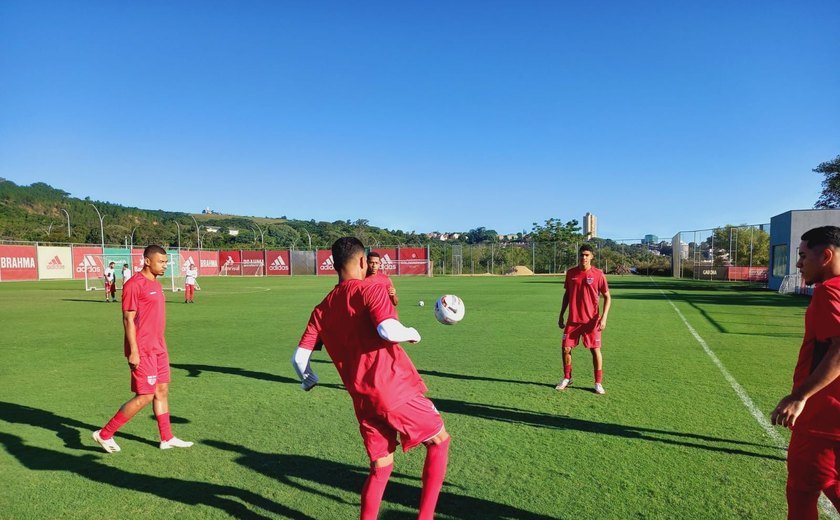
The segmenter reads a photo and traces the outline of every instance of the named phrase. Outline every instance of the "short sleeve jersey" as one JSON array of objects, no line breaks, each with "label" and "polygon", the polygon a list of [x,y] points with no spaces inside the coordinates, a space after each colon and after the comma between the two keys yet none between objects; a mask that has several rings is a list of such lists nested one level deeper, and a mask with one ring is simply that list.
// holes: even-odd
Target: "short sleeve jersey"
[{"label": "short sleeve jersey", "polygon": [[127,268],[124,268],[122,271],[123,280],[126,281],[131,278],[132,274],[131,270]]},{"label": "short sleeve jersey", "polygon": [[107,282],[111,283],[114,281],[115,277],[115,273],[114,269],[110,268],[105,268],[104,273],[104,277]]},{"label": "short sleeve jersey", "polygon": [[568,270],[565,279],[564,286],[569,296],[568,302],[569,306],[568,322],[574,324],[587,324],[599,318],[599,296],[609,291],[606,279],[602,271],[592,266],[586,271],[577,266]]},{"label": "short sleeve jersey", "polygon": [[378,283],[388,288],[394,286],[389,276],[380,270],[374,275],[372,275],[366,278],[366,280],[369,280],[369,283]]},{"label": "short sleeve jersey", "polygon": [[[821,284],[816,285],[805,315],[805,333],[794,375],[793,389],[796,390],[809,376],[814,371],[828,351],[831,338],[840,337],[840,276],[836,276]],[[793,430],[835,440],[840,440],[840,377],[808,399],[803,411],[795,423]]]},{"label": "short sleeve jersey", "polygon": [[[135,311],[136,339],[140,356],[166,352],[167,348],[164,337],[165,325],[165,297],[160,283],[156,280],[149,280],[142,273],[130,278],[123,287],[122,302],[122,311]],[[130,347],[126,338],[124,345],[124,352],[127,357],[130,353]]]},{"label": "short sleeve jersey", "polygon": [[195,285],[198,274],[197,269],[187,269],[185,272],[185,284],[190,285]]},{"label": "short sleeve jersey", "polygon": [[299,344],[303,348],[313,350],[323,343],[353,401],[358,416],[391,411],[414,397],[427,391],[425,384],[408,356],[398,343],[389,342],[381,338],[376,331],[377,325],[386,319],[397,319],[397,314],[383,285],[366,280],[345,280],[337,285],[312,312],[308,324]]}]

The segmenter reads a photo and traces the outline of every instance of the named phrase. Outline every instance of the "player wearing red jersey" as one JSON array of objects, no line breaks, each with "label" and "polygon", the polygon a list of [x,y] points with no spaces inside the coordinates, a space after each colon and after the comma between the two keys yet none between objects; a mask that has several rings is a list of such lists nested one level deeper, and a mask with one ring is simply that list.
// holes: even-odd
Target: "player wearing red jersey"
[{"label": "player wearing red jersey", "polygon": [[[611,302],[608,285],[603,272],[591,265],[593,255],[591,246],[584,244],[579,249],[579,264],[566,273],[564,285],[565,290],[557,326],[564,330],[562,342],[564,377],[556,386],[556,390],[565,390],[572,382],[572,363],[571,350],[583,339],[584,347],[592,353],[595,382],[594,391],[598,394],[606,393],[602,385],[601,331],[605,329]],[[604,297],[603,314],[599,314],[599,295]],[[569,311],[569,320],[565,323],[564,318],[567,307]]]},{"label": "player wearing red jersey", "polygon": [[367,272],[367,278],[385,285],[390,299],[393,305],[397,307],[399,299],[394,286],[389,276],[381,268],[382,264],[380,254],[371,250],[367,256],[368,265]]},{"label": "player wearing red jersey", "polygon": [[165,299],[161,285],[156,279],[166,271],[167,263],[166,251],[158,245],[150,245],[144,249],[144,268],[136,275],[131,277],[123,288],[122,302],[124,333],[124,353],[131,371],[131,389],[136,395],[124,404],[102,429],[92,433],[93,439],[101,445],[105,451],[111,453],[121,451],[113,437],[116,431],[150,403],[152,402],[159,429],[162,449],[191,447],[193,443],[184,441],[173,436],[171,432],[168,398],[168,388],[170,380],[170,371],[167,347],[164,337],[165,323]]},{"label": "player wearing red jersey", "polygon": [[772,423],[788,427],[793,431],[788,451],[788,477],[786,489],[789,520],[818,520],[817,502],[822,491],[840,511],[840,227],[824,226],[807,231],[801,238],[797,265],[806,284],[816,284],[811,301],[806,311],[804,338],[794,372],[792,393],[781,400],[770,416]]},{"label": "player wearing red jersey", "polygon": [[417,343],[422,338],[414,328],[407,328],[400,323],[395,309],[383,285],[365,280],[367,265],[363,244],[357,238],[347,237],[338,240],[331,246],[334,263],[339,275],[339,283],[312,312],[307,326],[291,362],[302,382],[302,389],[309,390],[319,381],[308,363],[313,350],[323,343],[352,399],[364,445],[371,462],[369,475],[362,489],[361,520],[374,520],[377,516],[384,491],[393,468],[394,452],[399,443],[404,452],[422,443],[427,450],[422,476],[422,487],[418,519],[423,520],[432,519],[447,467],[450,438],[444,427],[443,421],[432,402],[424,396],[427,389],[419,374],[399,342]]}]

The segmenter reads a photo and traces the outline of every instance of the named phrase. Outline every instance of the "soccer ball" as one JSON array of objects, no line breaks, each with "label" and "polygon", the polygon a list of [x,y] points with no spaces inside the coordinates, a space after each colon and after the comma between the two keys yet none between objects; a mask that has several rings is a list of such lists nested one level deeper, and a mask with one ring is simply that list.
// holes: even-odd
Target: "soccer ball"
[{"label": "soccer ball", "polygon": [[435,304],[435,318],[441,323],[447,325],[451,325],[461,321],[465,313],[465,306],[463,301],[458,297],[454,295],[444,295],[437,300]]},{"label": "soccer ball", "polygon": [[420,307],[424,307],[425,304],[423,300],[421,300],[418,302],[418,306]]}]

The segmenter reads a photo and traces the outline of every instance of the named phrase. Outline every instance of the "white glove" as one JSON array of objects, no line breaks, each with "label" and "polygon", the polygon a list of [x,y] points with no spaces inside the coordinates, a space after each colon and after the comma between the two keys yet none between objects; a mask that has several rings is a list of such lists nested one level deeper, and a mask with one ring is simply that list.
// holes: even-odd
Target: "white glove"
[{"label": "white glove", "polygon": [[309,361],[312,351],[304,348],[298,347],[291,359],[292,365],[298,377],[301,381],[301,390],[308,391],[318,384],[319,380],[318,376],[311,369]]},{"label": "white glove", "polygon": [[306,375],[306,376],[301,384],[301,389],[308,392],[318,384],[319,380],[318,376],[312,372]]}]

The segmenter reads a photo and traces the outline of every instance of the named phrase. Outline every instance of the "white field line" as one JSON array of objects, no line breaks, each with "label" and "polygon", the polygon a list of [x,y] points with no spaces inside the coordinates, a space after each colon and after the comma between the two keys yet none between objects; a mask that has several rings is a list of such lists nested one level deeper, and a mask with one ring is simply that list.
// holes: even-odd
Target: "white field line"
[{"label": "white field line", "polygon": [[[779,449],[786,451],[787,444],[782,436],[773,427],[765,416],[754,403],[745,390],[730,373],[705,341],[690,324],[682,313],[660,287],[659,291],[675,311],[692,335],[719,370],[759,425]],[[819,502],[820,508],[825,515],[835,520],[840,519],[840,515],[825,495],[821,494]]]}]

